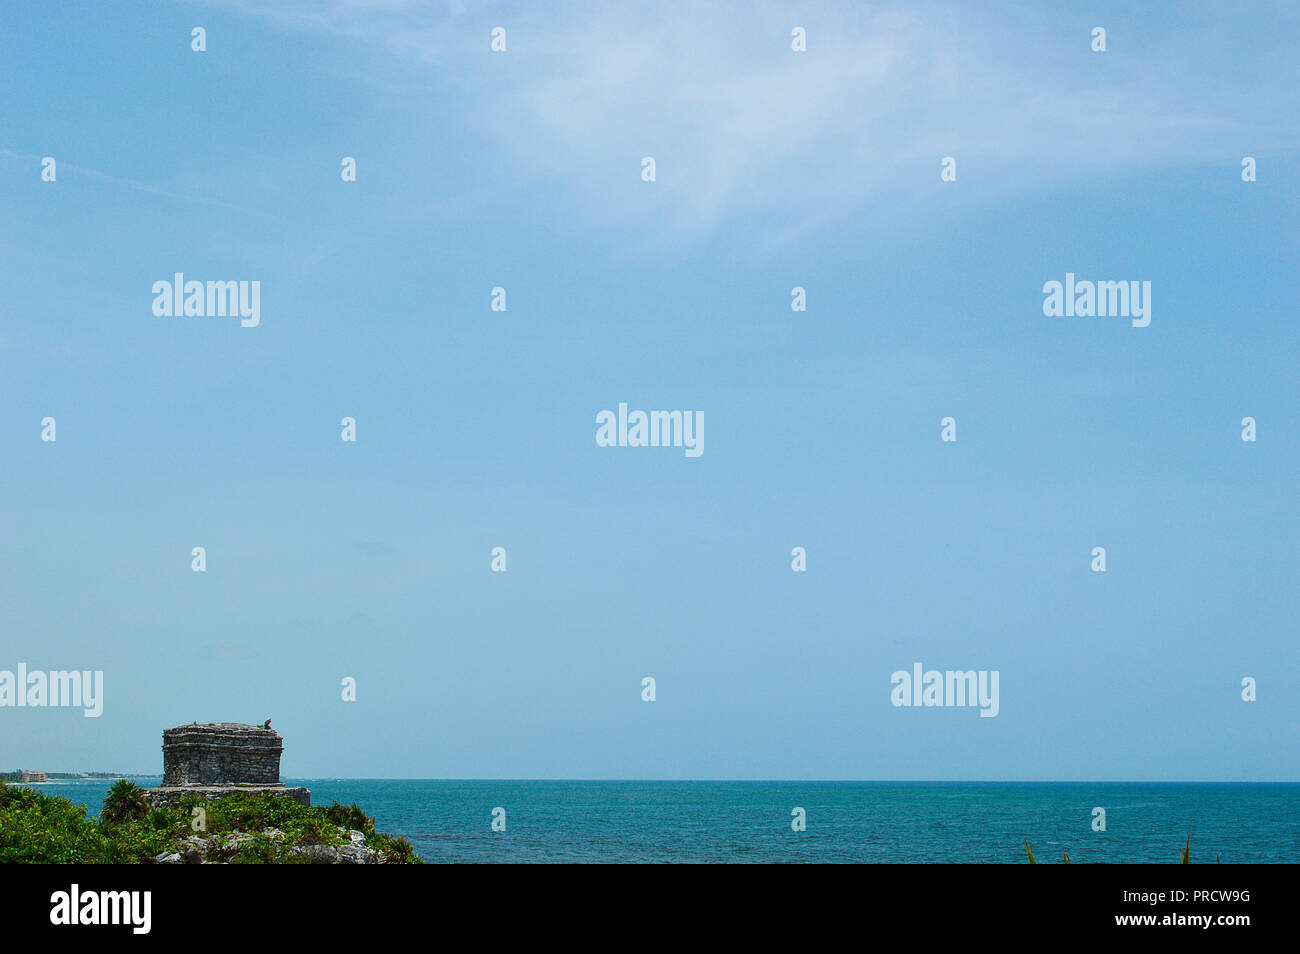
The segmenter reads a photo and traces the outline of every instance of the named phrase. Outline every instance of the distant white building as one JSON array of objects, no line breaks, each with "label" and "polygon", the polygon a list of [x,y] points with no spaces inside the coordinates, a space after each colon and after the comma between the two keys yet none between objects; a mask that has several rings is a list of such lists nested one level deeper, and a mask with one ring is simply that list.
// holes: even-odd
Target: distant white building
[{"label": "distant white building", "polygon": [[43,783],[48,782],[48,778],[47,773],[42,771],[20,770],[20,781],[26,783]]}]

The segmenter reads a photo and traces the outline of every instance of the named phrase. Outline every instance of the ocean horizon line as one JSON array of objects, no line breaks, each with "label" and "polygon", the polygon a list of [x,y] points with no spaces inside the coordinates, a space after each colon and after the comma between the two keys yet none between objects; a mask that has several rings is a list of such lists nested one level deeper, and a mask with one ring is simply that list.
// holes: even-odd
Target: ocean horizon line
[{"label": "ocean horizon line", "polygon": [[[663,777],[653,778],[631,777],[531,777],[497,776],[463,777],[441,776],[359,776],[341,775],[311,776],[285,775],[281,781],[304,782],[322,781],[429,782],[596,783],[605,784],[870,784],[1015,785],[1300,785],[1300,780],[1168,779],[927,779],[905,778],[892,779],[782,778],[739,778],[719,777],[709,778]],[[7,783],[35,785],[77,782],[112,781],[120,778],[131,779],[162,778],[158,772],[97,773],[82,776],[75,773],[58,771],[47,774],[74,775],[70,778],[53,778],[44,782],[11,782]]]},{"label": "ocean horizon line", "polygon": [[290,780],[299,782],[344,780],[353,781],[488,782],[547,782],[562,783],[585,782],[608,784],[652,784],[656,783],[677,784],[694,783],[707,784],[890,784],[1049,785],[1072,784],[1084,785],[1113,784],[1188,785],[1300,785],[1300,780],[1212,780],[1112,779],[1091,780],[1055,779],[1020,780],[1016,779],[860,779],[740,778],[538,777],[472,777],[371,776],[284,776]]}]

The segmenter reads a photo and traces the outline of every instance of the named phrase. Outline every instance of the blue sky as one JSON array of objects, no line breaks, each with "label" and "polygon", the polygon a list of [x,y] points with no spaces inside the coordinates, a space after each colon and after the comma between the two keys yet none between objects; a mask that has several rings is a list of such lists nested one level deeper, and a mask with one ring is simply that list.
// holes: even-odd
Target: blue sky
[{"label": "blue sky", "polygon": [[[163,727],[193,721],[273,721],[286,738],[285,776],[914,779],[1300,779],[1297,551],[1297,44],[1300,16],[1292,5],[1152,6],[771,4],[601,8],[294,1],[283,3],[4,4],[0,40],[0,668],[103,669],[106,703],[98,720],[71,709],[0,709],[0,769],[157,771]],[[261,324],[153,316],[151,284],[180,270],[190,278],[261,281]],[[890,674],[913,666],[1000,671],[1000,713],[890,706]],[[619,404],[704,412],[706,452],[596,446],[595,414]],[[1152,321],[1044,317],[1042,284],[1065,277],[1152,282]],[[508,572],[490,572],[491,547],[507,548]],[[207,548],[208,572],[190,571],[191,547]],[[1092,547],[1107,547],[1107,572],[1090,572]],[[1258,702],[1240,700],[1242,677],[1258,679]],[[357,158],[357,182],[340,180],[341,157]],[[791,572],[793,546],[807,548],[808,572]],[[793,286],[807,288],[808,311],[790,311]],[[1240,440],[1242,417],[1258,420],[1258,442]],[[940,182],[942,157],[957,158],[957,181]],[[342,677],[356,678],[358,702],[340,701]],[[957,418],[958,441],[940,442],[944,416]],[[1258,181],[1241,181],[1241,157],[1257,159]],[[1092,27],[1107,28],[1107,52],[1090,50]],[[357,419],[357,442],[340,441],[342,417]],[[43,417],[57,418],[57,443],[40,440]],[[641,157],[656,157],[657,181],[641,181]],[[507,52],[489,50],[494,26],[507,29]],[[807,52],[790,50],[792,27],[807,29]],[[507,288],[508,311],[488,308],[496,285]],[[191,51],[192,27],[207,29],[207,52]],[[657,701],[641,702],[642,677],[657,679]],[[57,159],[57,181],[41,181],[43,156]]]}]

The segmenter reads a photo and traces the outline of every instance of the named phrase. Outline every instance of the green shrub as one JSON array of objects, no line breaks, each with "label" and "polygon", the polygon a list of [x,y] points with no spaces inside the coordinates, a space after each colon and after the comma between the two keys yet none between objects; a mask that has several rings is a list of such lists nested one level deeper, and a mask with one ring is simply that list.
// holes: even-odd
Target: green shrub
[{"label": "green shrub", "polygon": [[[185,795],[174,808],[150,808],[142,790],[130,782],[117,782],[110,791],[97,821],[87,817],[86,807],[23,787],[9,787],[0,782],[0,863],[150,863],[158,854],[185,851],[185,839],[195,834],[205,837],[224,836],[238,829],[254,837],[227,848],[224,837],[204,850],[208,860],[235,863],[296,863],[306,860],[290,850],[304,844],[340,845],[349,842],[339,827],[364,831],[368,846],[386,852],[388,862],[422,864],[407,841],[376,832],[373,821],[357,806],[308,807],[273,793],[232,793],[210,802],[197,795]],[[194,807],[203,807],[206,817],[206,830],[195,833],[190,826]],[[284,838],[273,838],[261,833],[268,828],[280,829]]]},{"label": "green shrub", "polygon": [[381,848],[386,854],[385,863],[394,864],[401,864],[422,863],[415,853],[412,845],[402,836],[391,838],[382,835],[388,843]]},{"label": "green shrub", "polygon": [[149,813],[149,805],[143,789],[131,781],[123,779],[113,785],[105,797],[100,816],[101,821],[111,824],[119,824],[144,818]]},{"label": "green shrub", "polygon": [[0,791],[0,863],[92,863],[100,860],[102,847],[98,838],[96,826],[86,818],[84,806],[76,806],[64,799],[53,797],[24,788],[5,788]]},{"label": "green shrub", "polygon": [[244,864],[274,863],[282,860],[280,848],[267,837],[259,835],[240,846],[230,861],[231,863]]},{"label": "green shrub", "polygon": [[357,805],[344,806],[336,801],[324,811],[333,824],[351,830],[357,830],[369,835],[375,832],[373,820]]}]

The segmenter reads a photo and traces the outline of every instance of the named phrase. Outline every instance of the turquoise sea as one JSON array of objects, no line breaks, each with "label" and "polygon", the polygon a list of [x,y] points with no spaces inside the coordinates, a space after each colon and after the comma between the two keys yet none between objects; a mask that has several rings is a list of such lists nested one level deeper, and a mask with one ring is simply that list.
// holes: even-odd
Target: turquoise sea
[{"label": "turquoise sea", "polygon": [[[483,781],[338,779],[285,779],[286,784],[310,787],[313,804],[358,803],[387,832],[404,835],[427,862],[750,862],[1023,863],[1026,837],[1039,862],[1060,862],[1062,848],[1078,863],[1177,863],[1190,826],[1192,863],[1273,863],[1300,862],[1300,784],[1182,783],[773,782]],[[98,811],[110,781],[82,781],[37,786]],[[1106,809],[1106,831],[1092,831],[1093,808]],[[806,810],[806,831],[792,831],[793,808]],[[492,831],[493,809],[505,808],[506,831]],[[155,778],[135,780],[145,786],[158,784]]]}]

